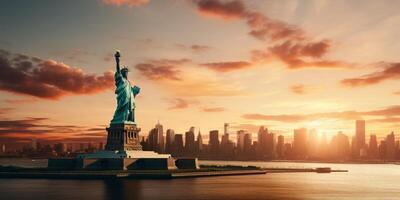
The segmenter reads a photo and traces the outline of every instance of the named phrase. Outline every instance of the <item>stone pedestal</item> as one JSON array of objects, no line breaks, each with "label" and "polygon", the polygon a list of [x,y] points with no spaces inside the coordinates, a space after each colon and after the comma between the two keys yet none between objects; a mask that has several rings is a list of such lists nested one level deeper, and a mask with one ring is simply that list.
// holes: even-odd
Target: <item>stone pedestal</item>
[{"label": "stone pedestal", "polygon": [[140,151],[142,150],[142,146],[140,144],[139,133],[141,129],[136,126],[138,125],[134,124],[129,124],[123,123],[125,124],[111,124],[110,127],[106,128],[106,129],[108,133],[107,139],[107,143],[105,147],[105,150],[110,151],[130,151],[134,150],[136,151]]}]

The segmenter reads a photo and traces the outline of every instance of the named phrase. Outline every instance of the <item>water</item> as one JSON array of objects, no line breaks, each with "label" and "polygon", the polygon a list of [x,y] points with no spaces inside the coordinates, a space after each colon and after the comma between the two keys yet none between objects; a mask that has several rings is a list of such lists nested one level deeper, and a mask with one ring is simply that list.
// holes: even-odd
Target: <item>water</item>
[{"label": "water", "polygon": [[[400,199],[400,166],[389,164],[344,164],[277,162],[248,162],[202,161],[201,164],[221,164],[252,165],[264,167],[281,167],[304,168],[329,166],[334,169],[346,169],[350,172],[325,174],[309,173],[288,173],[257,175],[197,178],[166,180],[60,180],[34,179],[0,179],[0,199],[35,199],[39,200],[46,199],[89,199],[93,200],[102,199],[145,199],[198,200],[222,199],[226,200],[235,199],[239,200],[256,199]],[[47,161],[37,160],[33,162],[29,160],[8,160],[0,159],[0,165],[12,163],[24,166],[45,166]]]}]

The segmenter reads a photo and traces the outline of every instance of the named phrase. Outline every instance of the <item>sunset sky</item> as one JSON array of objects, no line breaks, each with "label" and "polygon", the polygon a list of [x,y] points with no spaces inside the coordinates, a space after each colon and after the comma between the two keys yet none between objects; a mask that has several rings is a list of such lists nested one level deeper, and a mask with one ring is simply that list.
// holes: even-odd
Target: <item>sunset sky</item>
[{"label": "sunset sky", "polygon": [[367,120],[367,135],[376,134],[381,138],[392,131],[398,134],[400,126],[400,44],[398,40],[400,33],[400,1],[331,0],[300,1],[264,0],[235,1],[187,0],[39,0],[35,1],[13,0],[2,0],[0,11],[0,143],[23,142],[35,138],[51,141],[97,141],[106,135],[105,127],[109,125],[116,105],[113,73],[115,66],[113,54],[117,48],[121,51],[121,64],[129,66],[129,79],[141,88],[136,104],[137,123],[142,129],[141,135],[145,135],[159,120],[165,129],[172,128],[178,133],[183,133],[193,125],[204,134],[213,129],[223,130],[223,122],[231,123],[231,133],[242,128],[256,134],[259,125],[263,125],[273,132],[284,135],[290,140],[295,128],[314,128],[330,137],[341,130],[350,137],[354,135],[355,119]]}]

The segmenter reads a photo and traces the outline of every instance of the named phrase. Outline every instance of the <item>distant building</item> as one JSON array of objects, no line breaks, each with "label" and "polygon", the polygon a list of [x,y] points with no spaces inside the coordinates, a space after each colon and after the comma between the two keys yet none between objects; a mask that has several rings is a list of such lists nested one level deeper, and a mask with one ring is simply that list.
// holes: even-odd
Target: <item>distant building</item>
[{"label": "distant building", "polygon": [[386,143],[385,158],[388,160],[395,160],[396,158],[396,145],[394,132],[391,132],[391,134],[387,135],[386,139]]},{"label": "distant building", "polygon": [[183,144],[183,135],[181,134],[175,134],[174,141],[174,151],[173,155],[176,156],[182,156],[183,154],[184,147]]},{"label": "distant building", "polygon": [[250,156],[252,152],[252,138],[250,133],[246,133],[245,135],[244,133],[243,144],[243,153],[244,153],[248,156]]},{"label": "distant building", "polygon": [[244,142],[246,132],[244,130],[240,130],[238,131],[237,132],[237,147],[238,153],[240,153],[244,152],[244,144],[245,140]]},{"label": "distant building", "polygon": [[356,126],[355,143],[355,148],[354,148],[356,152],[354,153],[356,157],[360,157],[361,156],[363,151],[365,151],[365,145],[366,147],[365,140],[365,120],[356,120]]},{"label": "distant building", "polygon": [[188,155],[194,155],[195,149],[195,142],[194,127],[191,127],[189,131],[185,133],[185,154]]},{"label": "distant building", "polygon": [[284,137],[283,135],[279,135],[278,138],[277,144],[276,151],[278,158],[284,158],[285,156],[285,150],[284,141]]},{"label": "distant building", "polygon": [[299,159],[303,159],[307,157],[307,129],[303,128],[299,129],[295,129],[294,132],[293,151],[294,156]]},{"label": "distant building", "polygon": [[350,145],[348,136],[344,134],[340,131],[339,133],[332,138],[331,145],[331,156],[336,159],[344,160],[348,158],[350,154]]},{"label": "distant building", "polygon": [[166,135],[165,152],[167,153],[171,153],[173,152],[173,148],[175,133],[173,129],[169,129],[166,131]]},{"label": "distant building", "polygon": [[158,148],[157,149],[159,153],[163,153],[165,152],[164,137],[163,126],[158,122],[155,127],[156,130],[157,128],[157,144]]},{"label": "distant building", "polygon": [[202,136],[200,132],[200,129],[197,136],[196,145],[196,154],[200,154],[203,150],[203,141]]},{"label": "distant building", "polygon": [[371,158],[375,159],[379,157],[378,143],[376,135],[370,135],[369,145],[368,152],[368,157]]},{"label": "distant building", "polygon": [[312,158],[318,157],[318,134],[316,129],[311,129],[309,132],[308,142],[307,147],[308,145],[308,155]]},{"label": "distant building", "polygon": [[211,156],[217,157],[216,156],[218,155],[219,151],[219,146],[220,144],[219,139],[219,135],[218,130],[213,130],[209,132],[209,149]]}]

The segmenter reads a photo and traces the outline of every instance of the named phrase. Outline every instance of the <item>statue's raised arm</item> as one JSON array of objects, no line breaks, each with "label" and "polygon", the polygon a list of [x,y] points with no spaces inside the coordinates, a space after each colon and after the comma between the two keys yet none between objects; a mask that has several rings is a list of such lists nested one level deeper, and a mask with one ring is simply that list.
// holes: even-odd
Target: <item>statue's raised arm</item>
[{"label": "statue's raised arm", "polygon": [[115,56],[116,64],[116,72],[119,73],[120,73],[120,52],[117,50],[114,56]]}]

